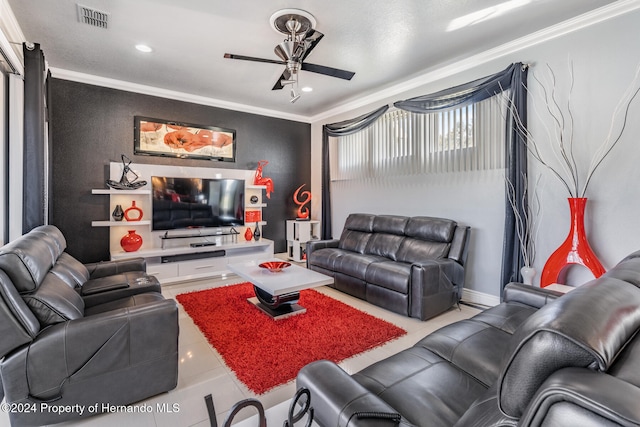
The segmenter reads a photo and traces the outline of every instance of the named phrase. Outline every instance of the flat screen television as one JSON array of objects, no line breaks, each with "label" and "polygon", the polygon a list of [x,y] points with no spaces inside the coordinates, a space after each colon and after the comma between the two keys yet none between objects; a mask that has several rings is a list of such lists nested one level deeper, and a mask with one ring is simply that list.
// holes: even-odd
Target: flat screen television
[{"label": "flat screen television", "polygon": [[153,199],[152,208],[152,230],[163,230],[244,225],[244,201],[245,181],[237,179],[181,178],[153,176],[151,179]]}]

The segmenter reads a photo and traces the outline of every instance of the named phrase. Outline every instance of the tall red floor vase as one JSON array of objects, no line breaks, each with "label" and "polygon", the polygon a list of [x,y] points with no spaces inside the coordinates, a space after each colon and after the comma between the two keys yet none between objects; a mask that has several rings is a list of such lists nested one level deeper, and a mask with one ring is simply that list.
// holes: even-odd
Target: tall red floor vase
[{"label": "tall red floor vase", "polygon": [[587,198],[568,198],[571,218],[571,224],[569,234],[565,240],[548,259],[543,269],[541,277],[541,287],[545,287],[555,283],[564,284],[565,282],[568,267],[575,264],[584,266],[590,270],[596,278],[600,277],[606,271],[591,248],[587,239],[584,224],[584,215]]}]

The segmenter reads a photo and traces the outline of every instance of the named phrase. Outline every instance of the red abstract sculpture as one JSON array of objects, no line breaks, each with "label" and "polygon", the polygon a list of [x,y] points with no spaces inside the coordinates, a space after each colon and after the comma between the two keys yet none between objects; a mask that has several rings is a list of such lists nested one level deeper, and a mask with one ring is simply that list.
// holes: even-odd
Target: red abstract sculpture
[{"label": "red abstract sculpture", "polygon": [[262,176],[263,167],[269,163],[269,162],[265,160],[260,160],[258,164],[255,174],[254,181],[254,185],[266,185],[266,194],[267,198],[270,198],[270,195],[273,190],[273,181],[271,178]]},{"label": "red abstract sculpture", "polygon": [[[298,219],[308,219],[310,212],[308,208],[304,206],[311,201],[311,192],[307,191],[300,193],[300,190],[307,184],[302,184],[294,193],[293,198],[294,202],[298,205],[297,216]],[[300,194],[305,197],[305,200],[300,200],[299,197]]]}]

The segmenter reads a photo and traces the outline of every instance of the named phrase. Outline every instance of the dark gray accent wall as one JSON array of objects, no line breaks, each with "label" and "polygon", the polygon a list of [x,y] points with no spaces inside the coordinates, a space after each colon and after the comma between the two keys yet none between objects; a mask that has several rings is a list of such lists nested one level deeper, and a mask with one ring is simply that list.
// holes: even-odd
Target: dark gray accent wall
[{"label": "dark gray accent wall", "polygon": [[[92,188],[106,188],[105,181],[109,176],[109,162],[120,161],[121,154],[125,154],[135,163],[239,169],[255,169],[258,161],[264,159],[269,161],[262,174],[274,180],[274,190],[262,214],[268,225],[262,230],[264,238],[273,239],[275,252],[286,252],[285,221],[295,217],[296,206],[291,199],[295,189],[303,183],[310,185],[311,129],[309,124],[195,104],[58,79],[50,79],[51,101],[50,141],[52,190],[49,199],[49,223],[58,226],[67,238],[67,252],[83,262],[93,262],[109,259],[109,231],[107,227],[91,227],[91,220],[106,220],[110,217],[108,197],[90,194]],[[143,116],[188,123],[218,126],[237,130],[236,163],[133,155],[134,116]]]}]

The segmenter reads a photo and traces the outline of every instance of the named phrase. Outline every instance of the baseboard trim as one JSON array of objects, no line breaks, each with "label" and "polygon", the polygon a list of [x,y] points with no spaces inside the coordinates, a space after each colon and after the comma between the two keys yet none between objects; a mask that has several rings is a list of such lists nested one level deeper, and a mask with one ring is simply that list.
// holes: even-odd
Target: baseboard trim
[{"label": "baseboard trim", "polygon": [[462,298],[463,301],[486,306],[495,306],[501,303],[499,296],[492,295],[477,291],[468,289],[463,289]]}]

